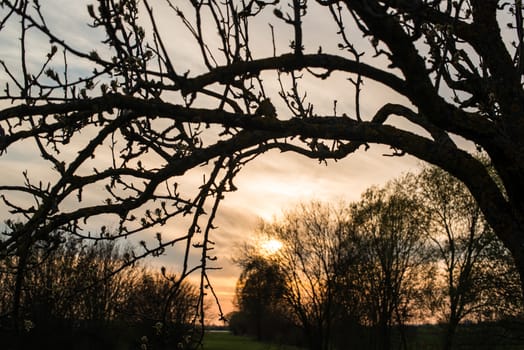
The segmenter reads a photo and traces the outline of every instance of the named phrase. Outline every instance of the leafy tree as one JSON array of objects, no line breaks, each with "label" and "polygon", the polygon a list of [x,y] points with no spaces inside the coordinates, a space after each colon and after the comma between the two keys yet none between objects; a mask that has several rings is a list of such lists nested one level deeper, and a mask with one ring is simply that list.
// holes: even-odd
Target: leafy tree
[{"label": "leafy tree", "polygon": [[[122,273],[115,274],[114,271],[122,269],[123,261],[123,256],[126,252],[126,249],[121,249],[112,242],[103,242],[96,245],[81,245],[75,255],[75,258],[70,267],[78,271],[63,275],[79,284],[76,288],[80,294],[79,305],[81,309],[80,318],[103,323],[107,323],[115,318],[118,306],[126,298],[129,291],[133,289],[133,278],[136,272],[129,268],[122,271]],[[87,292],[82,293],[82,289],[87,289]],[[76,291],[74,287],[69,293]],[[56,263],[63,264],[60,260]],[[67,295],[63,297],[67,300]],[[56,275],[50,278],[56,278]]]},{"label": "leafy tree", "polygon": [[[260,340],[269,340],[278,341],[278,338],[282,331],[279,327],[285,327],[286,317],[284,298],[286,293],[287,283],[279,265],[275,262],[263,257],[246,247],[241,253],[241,256],[235,261],[242,268],[242,272],[238,280],[236,290],[236,304],[239,314],[235,318],[243,317],[243,325],[237,325],[236,328],[248,328],[243,331],[249,334],[253,335]],[[230,325],[235,328],[235,320]]]},{"label": "leafy tree", "polygon": [[[521,315],[522,309],[522,292],[511,254],[494,235],[473,199],[461,183],[436,167],[427,167],[419,174],[408,174],[381,187],[372,187],[365,191],[358,202],[336,208],[317,202],[301,205],[271,223],[263,223],[259,229],[263,237],[276,238],[282,242],[282,248],[270,255],[262,255],[256,248],[244,249],[238,261],[243,269],[237,290],[240,310],[254,310],[255,315],[271,315],[272,300],[288,313],[305,333],[309,348],[374,348],[378,349],[409,348],[412,340],[406,325],[410,322],[433,321],[440,316],[447,324],[442,343],[444,349],[452,346],[457,327],[461,320],[498,321]],[[237,313],[234,322],[237,326],[251,322],[245,313]]]},{"label": "leafy tree", "polygon": [[[62,11],[49,2],[1,0],[0,5],[0,36],[5,43],[0,63],[4,85],[0,115],[0,150],[3,158],[20,150],[39,159],[47,179],[25,172],[19,182],[0,184],[4,205],[23,223],[0,242],[0,256],[13,256],[44,240],[58,229],[85,237],[96,218],[109,218],[120,223],[117,238],[157,228],[172,218],[192,214],[186,233],[145,246],[140,256],[162,252],[173,244],[184,242],[188,248],[180,278],[195,270],[205,271],[214,256],[210,255],[212,222],[223,193],[236,189],[231,180],[246,162],[271,149],[294,152],[320,160],[343,158],[371,144],[391,145],[394,157],[408,153],[442,168],[465,183],[498,237],[510,251],[524,284],[523,150],[524,146],[522,68],[523,28],[521,0],[416,0],[412,1],[346,0],[232,1],[155,2],[155,9],[149,0],[98,0],[86,8],[90,27],[82,27],[83,35],[102,42],[83,44],[67,35],[73,30],[54,27],[53,15]],[[322,104],[326,97],[306,93],[307,86],[347,82],[339,98],[329,108]],[[201,164],[209,164],[203,185],[183,193],[178,178]],[[269,39],[261,33],[260,21],[269,22],[281,37],[293,37],[283,54],[276,40],[264,50]],[[309,20],[316,17],[328,20],[332,32],[315,41]],[[499,181],[492,177],[485,164],[468,152],[470,143],[484,150]],[[201,57],[196,66],[187,67],[188,38]],[[203,258],[192,266],[188,256],[194,243]],[[377,107],[367,106],[367,93],[381,97]],[[385,93],[377,94],[370,89],[379,85]],[[40,43],[50,42],[47,51]],[[89,199],[103,197],[103,203]]]},{"label": "leafy tree", "polygon": [[524,307],[524,303],[521,286],[519,282],[519,276],[515,265],[510,253],[500,240],[491,238],[490,244],[486,246],[483,259],[480,262],[479,270],[482,271],[483,283],[486,286],[479,296],[484,300],[484,304],[477,316],[480,319],[486,321],[494,321],[521,320]]},{"label": "leafy tree", "polygon": [[[79,311],[71,305],[75,297],[72,292],[77,287],[81,287],[79,283],[63,277],[62,283],[56,283],[57,276],[71,276],[71,266],[75,265],[79,248],[76,241],[64,242],[63,232],[57,231],[51,234],[47,241],[39,242],[33,246],[20,248],[15,257],[11,256],[2,260],[2,273],[4,280],[5,293],[3,298],[5,302],[2,313],[12,324],[4,324],[4,326],[13,327],[20,331],[25,328],[23,320],[27,319],[29,313],[31,315],[30,320],[42,321],[47,320],[51,322],[56,319],[59,310],[63,312],[62,317],[70,317]],[[19,223],[7,221],[7,226],[13,228],[20,227]]]}]

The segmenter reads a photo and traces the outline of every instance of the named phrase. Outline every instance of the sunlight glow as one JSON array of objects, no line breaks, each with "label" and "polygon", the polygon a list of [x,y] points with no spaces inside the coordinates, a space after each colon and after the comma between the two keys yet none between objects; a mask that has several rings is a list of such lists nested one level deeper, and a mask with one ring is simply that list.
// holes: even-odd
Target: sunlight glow
[{"label": "sunlight glow", "polygon": [[271,238],[260,243],[260,250],[262,254],[268,256],[272,255],[276,253],[282,248],[283,244],[282,242],[276,239],[272,238]]}]

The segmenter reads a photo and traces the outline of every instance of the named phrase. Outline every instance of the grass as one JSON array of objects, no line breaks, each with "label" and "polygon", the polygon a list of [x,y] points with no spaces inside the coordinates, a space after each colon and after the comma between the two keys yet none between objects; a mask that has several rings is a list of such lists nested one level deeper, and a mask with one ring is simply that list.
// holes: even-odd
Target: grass
[{"label": "grass", "polygon": [[[481,325],[460,325],[455,340],[456,349],[479,350],[524,350],[524,335],[522,328],[506,329],[494,324],[485,324]],[[202,350],[304,350],[297,347],[259,342],[249,337],[241,336],[235,336],[228,332],[207,332],[204,337]],[[426,326],[411,327],[409,332],[408,349],[413,350],[438,350],[442,348],[443,334],[443,329],[435,325],[424,325]],[[365,349],[361,345],[358,349]]]},{"label": "grass", "polygon": [[297,347],[265,343],[256,341],[248,337],[242,336],[235,336],[228,332],[209,332],[205,334],[203,341],[203,350],[302,350]]}]

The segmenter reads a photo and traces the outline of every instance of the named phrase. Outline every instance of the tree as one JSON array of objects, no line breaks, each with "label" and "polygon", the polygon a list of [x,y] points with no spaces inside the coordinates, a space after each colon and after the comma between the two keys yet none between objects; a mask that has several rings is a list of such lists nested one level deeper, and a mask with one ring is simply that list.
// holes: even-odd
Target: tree
[{"label": "tree", "polygon": [[[42,324],[47,323],[51,324],[59,318],[78,317],[79,310],[76,304],[78,295],[74,290],[83,288],[81,278],[67,278],[73,275],[78,276],[72,269],[77,262],[78,254],[82,248],[80,243],[75,240],[66,241],[62,231],[55,231],[49,236],[47,241],[43,241],[19,251],[17,256],[10,256],[2,260],[2,271],[5,293],[3,297],[5,303],[1,313],[9,320],[3,325],[8,329],[12,327],[20,331],[25,328],[24,323],[28,320]],[[13,228],[19,227],[20,224],[8,221],[7,226]],[[104,244],[111,252],[112,252],[115,244]],[[91,261],[97,253],[92,250]]]},{"label": "tree", "polygon": [[[432,221],[428,228],[429,237],[433,241],[440,266],[444,268],[442,291],[435,290],[434,295],[443,309],[439,310],[447,326],[443,349],[452,349],[458,324],[465,318],[483,314],[488,310],[500,310],[499,316],[508,308],[502,304],[513,305],[510,309],[518,309],[518,298],[510,297],[515,286],[511,281],[511,265],[504,258],[507,254],[485,220],[477,204],[463,184],[437,167],[426,167],[419,176],[422,203]],[[500,296],[505,294],[504,290],[509,292],[505,298]]]},{"label": "tree", "polygon": [[[278,329],[285,324],[286,319],[285,312],[286,308],[284,300],[287,287],[285,277],[277,263],[261,256],[248,247],[240,251],[240,255],[236,262],[242,268],[242,272],[237,282],[236,293],[236,304],[239,314],[235,316],[236,318],[243,317],[243,324],[236,327],[248,328],[244,331],[254,336],[259,340],[281,340],[276,338],[283,329]],[[236,325],[233,319],[233,324],[229,323],[232,328]]]},{"label": "tree", "polygon": [[130,289],[119,304],[116,319],[127,325],[138,325],[141,332],[148,337],[148,343],[156,348],[177,347],[183,349],[193,349],[200,335],[194,333],[197,313],[201,296],[196,286],[185,281],[181,282],[174,275],[163,270],[158,272],[147,269],[142,269],[133,280]]},{"label": "tree", "polygon": [[427,217],[416,198],[411,198],[415,184],[413,176],[408,176],[383,188],[371,188],[363,194],[361,200],[350,205],[342,204],[335,206],[314,202],[299,205],[271,223],[260,224],[259,236],[279,240],[283,246],[271,255],[263,256],[255,249],[243,249],[240,260],[243,270],[239,280],[239,310],[250,311],[257,315],[271,315],[272,299],[302,330],[309,349],[322,349],[360,347],[383,349],[389,349],[393,346],[392,328],[397,327],[404,349],[407,345],[403,325],[423,312],[421,307],[432,281],[433,267],[428,242],[425,235]]},{"label": "tree", "polygon": [[347,293],[359,296],[359,302],[364,305],[362,323],[376,328],[376,349],[392,349],[392,326],[397,326],[400,332],[402,348],[407,348],[407,342],[403,327],[419,311],[426,292],[432,281],[432,266],[427,241],[424,234],[427,223],[427,218],[413,194],[413,176],[404,178],[388,184],[383,188],[370,188],[362,196],[361,200],[351,206],[351,227],[347,236],[346,255],[349,263],[345,270]]},{"label": "tree", "polygon": [[266,252],[263,247],[246,246],[238,252],[236,263],[243,268],[237,284],[237,302],[240,313],[237,317],[243,316],[245,321],[255,321],[255,333],[259,338],[263,330],[271,329],[270,323],[282,324],[283,318],[291,325],[296,325],[302,332],[302,337],[309,349],[330,349],[332,345],[332,328],[338,319],[336,295],[338,295],[338,270],[343,254],[341,245],[345,238],[345,211],[342,205],[336,208],[319,202],[311,202],[287,211],[282,217],[271,222],[262,222],[257,229],[256,236],[258,241],[276,241],[282,245],[274,251]]},{"label": "tree", "polygon": [[490,321],[496,321],[519,320],[522,316],[522,311],[524,308],[524,301],[522,295],[522,290],[519,281],[519,276],[516,267],[509,251],[498,239],[492,239],[491,244],[487,245],[483,261],[482,259],[480,269],[485,275],[485,282],[487,285],[481,296],[486,301],[479,315],[479,319]]},{"label": "tree", "polygon": [[[232,179],[244,164],[269,149],[296,152],[318,160],[340,159],[372,144],[391,145],[393,157],[408,153],[448,171],[468,187],[493,230],[511,252],[524,285],[524,201],[523,197],[524,143],[522,68],[523,28],[521,0],[417,0],[413,1],[347,0],[290,0],[283,5],[275,1],[195,1],[178,5],[169,1],[152,4],[147,0],[99,0],[87,6],[92,36],[103,43],[83,45],[67,36],[73,28],[60,31],[50,19],[59,9],[39,2],[2,0],[0,26],[2,40],[17,48],[18,57],[5,55],[0,62],[5,87],[2,93],[3,106],[0,115],[0,151],[3,157],[20,148],[39,158],[49,175],[44,182],[25,172],[21,182],[0,185],[5,206],[23,222],[0,243],[1,256],[17,255],[58,229],[88,238],[89,224],[102,217],[120,222],[117,238],[156,228],[176,216],[193,215],[185,234],[145,246],[138,256],[157,253],[174,244],[183,242],[188,247],[180,278],[195,270],[206,271],[210,257],[212,221],[223,193],[235,189]],[[341,77],[349,84],[343,101],[334,101],[330,110],[304,90],[308,81],[335,83]],[[293,37],[286,53],[278,54],[276,42],[265,53],[262,45],[268,38],[253,35],[260,21],[270,21],[279,34]],[[181,193],[177,178],[201,164],[210,164],[203,185],[188,193]],[[378,108],[366,108],[363,88],[377,85],[392,93],[391,98],[384,96]],[[308,22],[311,17],[330,19],[334,31],[315,43]],[[179,54],[187,52],[187,33],[200,53],[199,67],[188,67]],[[499,182],[468,150],[471,143],[484,151]],[[201,260],[191,267],[189,253],[193,243],[200,249]],[[169,35],[176,32],[182,38],[170,46]],[[103,203],[88,200],[94,195],[105,198]],[[42,52],[41,39],[52,43]],[[387,123],[394,115],[403,121]],[[110,159],[101,159],[109,149]],[[281,91],[269,88],[274,83]]]},{"label": "tree", "polygon": [[47,247],[35,247],[28,259],[28,267],[20,293],[19,312],[23,321],[22,337],[15,332],[8,316],[12,316],[14,291],[18,278],[16,264],[6,259],[1,262],[0,316],[0,329],[7,348],[27,348],[52,346],[59,349],[73,349],[96,346],[111,348],[128,345],[137,340],[137,334],[148,334],[150,339],[164,345],[188,346],[191,338],[195,313],[200,295],[196,287],[186,282],[177,284],[173,276],[167,273],[154,272],[137,264],[114,275],[115,270],[120,266],[128,249],[121,249],[113,242],[105,242],[94,245],[86,245],[78,240],[71,240],[55,249]]},{"label": "tree", "polygon": [[332,331],[339,315],[335,298],[337,291],[338,268],[343,258],[342,244],[346,236],[347,212],[341,203],[338,207],[316,202],[298,205],[294,210],[287,211],[282,219],[261,225],[260,230],[265,234],[282,242],[282,248],[271,257],[279,267],[286,283],[284,298],[288,307],[294,318],[302,330],[308,343],[308,347],[313,350],[321,350],[330,349],[332,342]]}]

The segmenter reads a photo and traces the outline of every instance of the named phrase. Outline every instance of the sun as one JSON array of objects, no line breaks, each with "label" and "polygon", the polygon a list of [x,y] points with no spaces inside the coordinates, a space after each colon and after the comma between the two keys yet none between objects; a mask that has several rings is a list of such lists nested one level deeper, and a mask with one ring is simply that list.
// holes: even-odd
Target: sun
[{"label": "sun", "polygon": [[274,238],[270,238],[266,240],[265,240],[260,243],[260,250],[262,254],[268,256],[272,255],[276,253],[282,248],[283,244],[280,240]]}]

